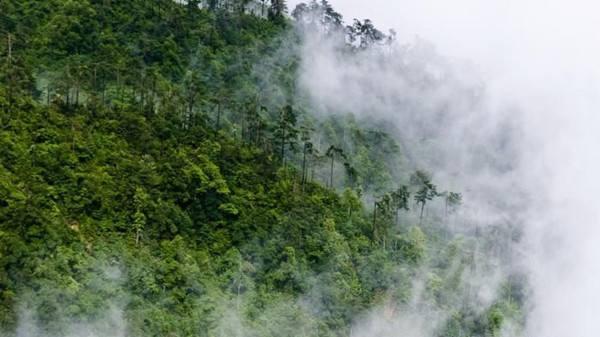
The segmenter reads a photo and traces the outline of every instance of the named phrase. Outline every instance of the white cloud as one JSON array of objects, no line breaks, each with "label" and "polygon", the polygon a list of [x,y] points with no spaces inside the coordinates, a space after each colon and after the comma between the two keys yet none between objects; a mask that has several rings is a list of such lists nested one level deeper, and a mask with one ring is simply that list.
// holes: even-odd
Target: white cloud
[{"label": "white cloud", "polygon": [[[315,99],[326,106],[342,106],[360,113],[379,111],[402,122],[404,129],[416,129],[407,109],[390,97],[401,95],[408,102],[426,98],[428,102],[421,102],[420,112],[438,109],[440,104],[449,104],[454,119],[443,136],[448,142],[436,145],[442,153],[439,165],[449,167],[462,161],[461,170],[474,160],[471,144],[489,141],[488,135],[508,125],[516,130],[510,134],[516,150],[504,159],[513,165],[510,174],[501,176],[486,170],[477,171],[479,202],[493,191],[505,193],[504,199],[515,198],[511,193],[518,189],[525,190],[531,199],[525,217],[527,265],[531,273],[533,295],[527,335],[539,337],[595,337],[600,335],[600,321],[594,317],[600,310],[600,246],[596,241],[600,234],[600,182],[597,177],[600,170],[600,65],[600,21],[596,18],[600,10],[600,3],[590,1],[528,0],[478,1],[409,0],[330,0],[349,22],[352,17],[371,18],[379,28],[394,27],[401,41],[410,42],[415,34],[433,42],[441,53],[455,59],[468,59],[480,70],[486,89],[486,103],[473,110],[465,109],[464,94],[456,86],[462,82],[456,78],[429,92],[419,92],[391,60],[384,66],[367,62],[345,62],[328,55],[326,50],[309,47],[308,75],[303,79],[306,86],[313,89]],[[484,143],[491,155],[499,150]],[[451,69],[456,69],[457,62],[452,61]]]}]

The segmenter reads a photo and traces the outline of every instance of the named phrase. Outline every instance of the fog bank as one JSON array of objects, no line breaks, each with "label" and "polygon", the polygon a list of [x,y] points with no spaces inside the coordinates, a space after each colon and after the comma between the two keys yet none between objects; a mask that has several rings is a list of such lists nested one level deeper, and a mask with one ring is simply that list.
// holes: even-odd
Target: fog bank
[{"label": "fog bank", "polygon": [[[363,54],[363,59],[348,59],[340,56],[322,40],[306,39],[303,84],[323,111],[346,111],[373,118],[392,119],[404,139],[427,139],[429,143],[411,144],[425,157],[421,163],[441,172],[447,179],[467,188],[467,199],[477,204],[477,215],[496,220],[503,218],[519,223],[526,234],[519,247],[513,249],[522,255],[532,288],[526,335],[542,337],[563,336],[600,336],[600,324],[593,316],[600,308],[600,287],[596,277],[600,274],[600,245],[595,244],[600,230],[598,204],[600,159],[595,147],[600,144],[599,121],[600,101],[599,22],[594,17],[600,6],[586,1],[497,1],[493,3],[464,0],[450,3],[438,0],[414,1],[330,1],[345,17],[347,23],[353,16],[372,19],[380,29],[391,27],[397,29],[400,45],[408,44],[407,50],[386,56]],[[424,38],[415,40],[414,34]]]}]

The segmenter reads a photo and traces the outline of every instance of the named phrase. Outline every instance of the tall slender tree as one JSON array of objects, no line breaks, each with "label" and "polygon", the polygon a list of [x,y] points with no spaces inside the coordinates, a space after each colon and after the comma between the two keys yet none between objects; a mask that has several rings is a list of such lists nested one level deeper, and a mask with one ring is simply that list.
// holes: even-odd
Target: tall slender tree
[{"label": "tall slender tree", "polygon": [[358,172],[354,166],[352,166],[350,162],[346,161],[345,163],[344,161],[344,166],[346,174],[349,187],[353,189],[356,187],[358,180]]},{"label": "tall slender tree", "polygon": [[334,145],[331,145],[326,152],[326,156],[330,158],[330,171],[329,184],[328,184],[330,188],[333,188],[333,179],[334,165],[336,157],[340,157],[346,160],[346,156],[342,148]]},{"label": "tall slender tree", "polygon": [[431,182],[431,178],[430,174],[424,171],[418,170],[411,175],[410,181],[412,185],[416,188],[414,199],[418,205],[420,205],[419,225],[422,225],[422,222],[425,206],[427,202],[432,200],[434,197],[438,196],[437,187]]},{"label": "tall slender tree", "polygon": [[359,49],[366,49],[375,44],[386,40],[387,36],[375,27],[370,19],[366,19],[362,21],[355,19],[353,25],[347,27],[346,29],[349,42],[355,46]]},{"label": "tall slender tree", "polygon": [[301,180],[301,184],[303,188],[307,181],[308,163],[309,156],[313,153],[313,144],[311,140],[312,133],[314,130],[310,125],[304,125],[300,128],[301,140],[303,143],[302,165]]},{"label": "tall slender tree", "polygon": [[284,14],[287,12],[287,5],[285,0],[271,0],[271,5],[269,9],[269,18],[277,21],[282,19]]},{"label": "tall slender tree", "polygon": [[373,228],[373,236],[375,241],[381,241],[381,242],[385,251],[386,239],[390,225],[391,221],[391,215],[393,208],[393,200],[392,196],[388,192],[379,198],[375,200],[374,205]]},{"label": "tall slender tree", "polygon": [[279,120],[274,133],[279,150],[279,154],[282,165],[286,164],[285,157],[286,159],[286,148],[289,147],[293,150],[296,144],[298,134],[298,130],[296,127],[297,121],[297,117],[291,105],[286,105],[280,110]]},{"label": "tall slender tree", "polygon": [[395,209],[395,222],[397,226],[399,217],[399,211],[404,210],[409,211],[409,206],[410,192],[408,186],[402,184],[396,191],[392,192],[392,196],[393,202]]},{"label": "tall slender tree", "polygon": [[444,198],[444,210],[445,220],[447,224],[449,215],[449,214],[453,213],[459,208],[462,203],[462,194],[455,192],[445,191],[441,193],[440,192],[440,196]]}]

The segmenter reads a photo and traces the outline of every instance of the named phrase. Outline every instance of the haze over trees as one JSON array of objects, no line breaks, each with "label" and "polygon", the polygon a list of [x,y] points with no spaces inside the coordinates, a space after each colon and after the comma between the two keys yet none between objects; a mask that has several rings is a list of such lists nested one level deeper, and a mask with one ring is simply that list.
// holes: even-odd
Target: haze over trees
[{"label": "haze over trees", "polygon": [[[299,336],[349,336],[355,319],[382,305],[396,313],[413,311],[416,279],[424,282],[422,303],[431,312],[447,318],[435,331],[438,336],[496,336],[505,320],[520,324],[523,286],[517,277],[501,281],[509,291],[483,306],[473,309],[475,286],[460,280],[478,250],[470,235],[451,237],[445,219],[464,203],[459,192],[438,193],[432,176],[410,165],[394,135],[350,114],[321,116],[295,85],[299,73],[298,31],[293,27],[301,20],[345,32],[347,53],[357,53],[379,43],[393,43],[393,34],[383,34],[367,18],[346,27],[341,17],[326,0],[300,5],[290,13],[284,0],[131,1],[7,0],[0,2],[0,233],[0,334],[18,337],[25,320],[36,326],[40,336],[67,336],[75,325],[96,322],[113,310],[120,312],[126,336]],[[481,246],[492,243],[484,233]]]}]

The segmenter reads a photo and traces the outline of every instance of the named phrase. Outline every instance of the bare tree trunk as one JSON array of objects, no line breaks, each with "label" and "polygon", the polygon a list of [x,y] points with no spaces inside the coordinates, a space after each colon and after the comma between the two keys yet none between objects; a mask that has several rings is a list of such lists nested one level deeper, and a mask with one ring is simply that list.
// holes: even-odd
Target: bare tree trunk
[{"label": "bare tree trunk", "polygon": [[445,220],[447,226],[448,224],[448,197],[446,197],[445,200]]},{"label": "bare tree trunk", "polygon": [[286,130],[285,125],[282,130],[281,149],[281,157],[282,163],[285,167],[286,162],[285,161],[285,152],[286,134]]},{"label": "bare tree trunk", "polygon": [[72,153],[76,152],[75,151],[75,126],[73,121],[72,119],[71,126],[71,131],[72,135],[71,148]]},{"label": "bare tree trunk", "polygon": [[375,241],[377,238],[376,222],[377,220],[377,203],[375,200],[374,204],[373,215],[373,229],[372,227],[373,233],[373,240]]},{"label": "bare tree trunk", "polygon": [[8,62],[9,82],[10,82],[8,86],[8,106],[10,112],[12,109],[13,94],[14,78],[14,73],[12,67],[12,45],[13,43],[12,38],[12,34],[8,33],[7,35],[8,51]]},{"label": "bare tree trunk", "polygon": [[102,79],[102,83],[101,85],[102,89],[101,96],[101,104],[103,107],[106,103],[106,96],[105,98],[106,90],[106,84],[104,79]]},{"label": "bare tree trunk", "polygon": [[117,71],[117,98],[120,102],[122,99],[121,80],[120,71]]},{"label": "bare tree trunk", "polygon": [[333,153],[331,158],[330,173],[330,188],[333,188],[333,177],[334,161],[334,157]]},{"label": "bare tree trunk", "polygon": [[241,140],[244,145],[245,145],[248,132],[248,126],[246,122],[246,115],[247,113],[244,108],[239,109],[242,111],[241,116]]},{"label": "bare tree trunk", "polygon": [[97,64],[94,65],[93,76],[93,87],[92,89],[94,93],[95,95],[97,91]]},{"label": "bare tree trunk", "polygon": [[219,101],[218,103],[217,112],[216,127],[216,131],[218,131],[220,127],[221,112],[222,106],[222,101]]},{"label": "bare tree trunk", "polygon": [[76,82],[75,93],[75,105],[76,107],[79,106],[79,101],[80,85],[79,80],[78,78]]},{"label": "bare tree trunk", "polygon": [[304,190],[304,186],[306,181],[306,144],[304,144],[303,158],[302,165],[302,179],[301,177],[302,190]]},{"label": "bare tree trunk", "polygon": [[71,83],[67,84],[66,97],[66,105],[68,109],[70,106],[70,101],[71,91],[70,84]]},{"label": "bare tree trunk", "polygon": [[142,69],[141,73],[140,84],[140,111],[142,114],[144,110],[145,100],[145,69]]},{"label": "bare tree trunk", "polygon": [[151,106],[151,110],[153,114],[155,113],[155,109],[156,93],[156,76],[153,76],[152,81],[152,89]]}]

